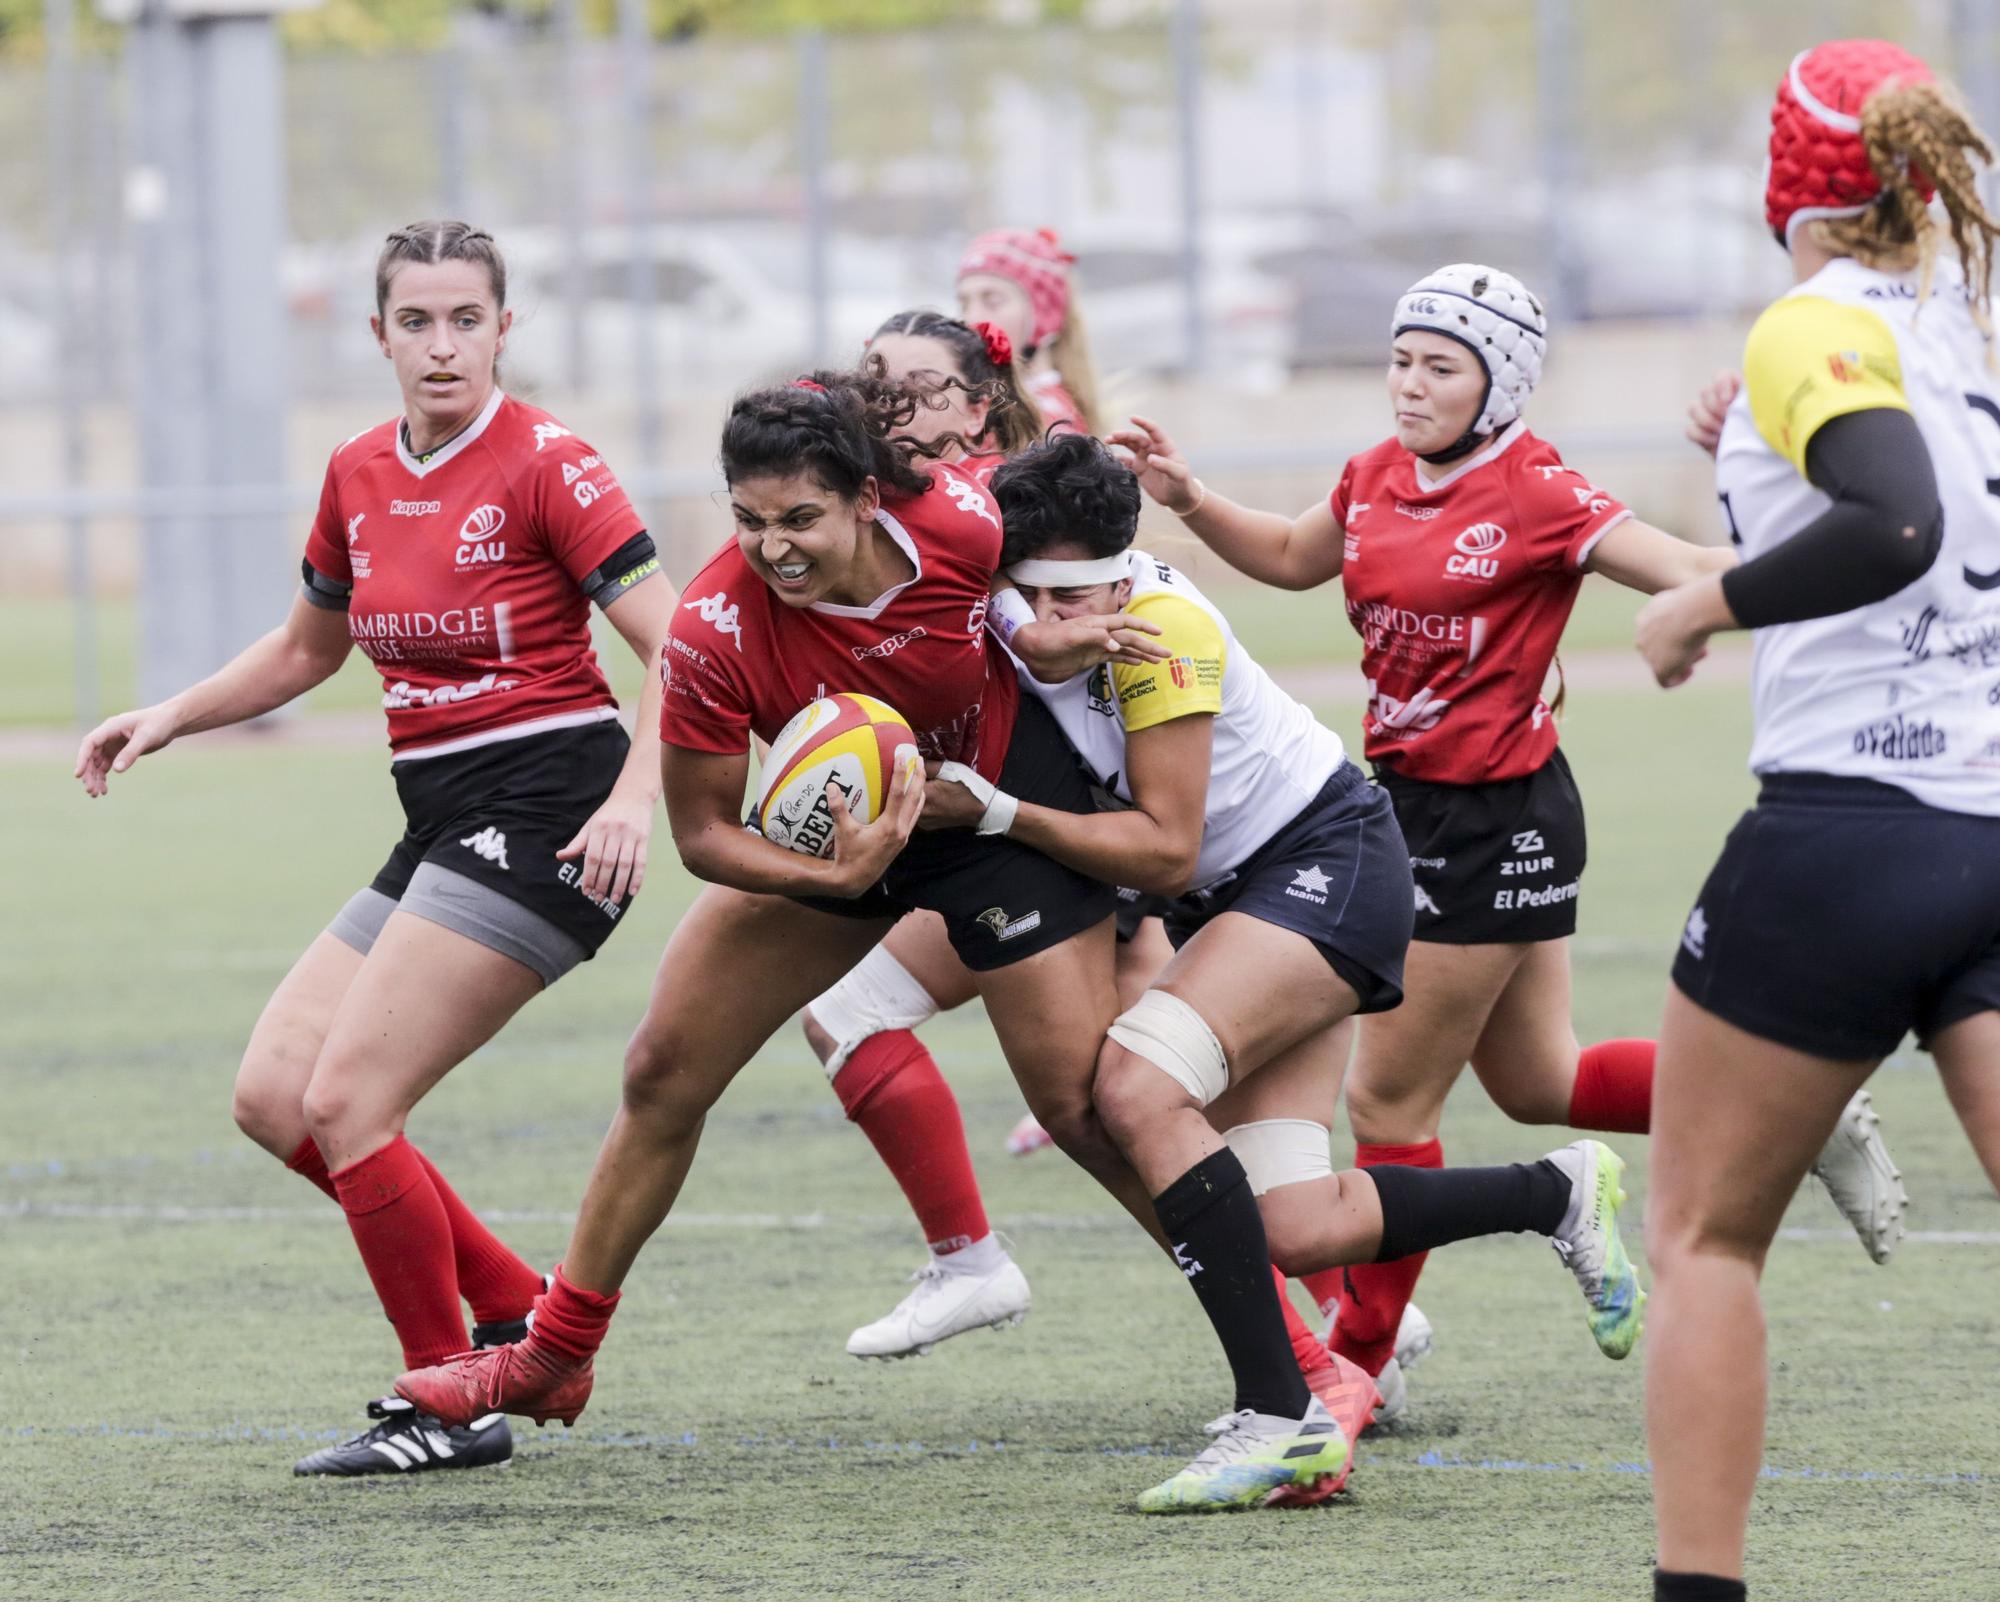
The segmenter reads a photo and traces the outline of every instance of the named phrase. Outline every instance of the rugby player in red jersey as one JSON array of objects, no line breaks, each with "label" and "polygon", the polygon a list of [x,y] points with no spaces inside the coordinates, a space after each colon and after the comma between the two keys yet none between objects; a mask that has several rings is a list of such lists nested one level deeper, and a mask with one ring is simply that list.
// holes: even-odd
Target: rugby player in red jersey
[{"label": "rugby player in red jersey", "polygon": [[[375,334],[403,389],[404,415],[351,438],[333,453],[305,556],[303,589],[285,622],[211,677],[158,705],[109,718],[83,740],[76,771],[90,794],[172,739],[269,713],[332,675],[357,643],[382,675],[394,777],[408,827],[370,886],[356,893],[283,979],[256,1025],[235,1083],[234,1118],[250,1137],[339,1203],[409,1366],[521,1334],[543,1277],[495,1237],[404,1135],[406,1116],[425,1093],[544,987],[596,952],[641,886],[659,783],[656,677],[648,671],[635,737],[628,740],[591,644],[589,606],[595,601],[649,668],[659,658],[676,600],[638,516],[599,455],[552,417],[501,392],[496,369],[510,324],[503,259],[490,236],[459,221],[423,222],[390,234],[377,263]],[[395,1397],[369,1404],[370,1430],[301,1460],[298,1474],[361,1475],[504,1463],[512,1456],[509,1426],[498,1413],[446,1426]]]},{"label": "rugby player in red jersey", "polygon": [[[787,851],[741,823],[753,738],[769,740],[810,700],[843,690],[877,696],[905,716],[926,759],[953,762],[1056,811],[1090,811],[1090,787],[1046,708],[1021,698],[1012,664],[984,623],[1001,547],[1001,520],[982,487],[950,462],[914,465],[911,449],[890,437],[910,424],[919,400],[882,376],[828,372],[736,401],[719,452],[738,533],[690,583],[667,642],[661,728],[668,819],[684,864],[709,884],[673,933],[626,1060],[623,1098],[592,1175],[570,1245],[524,1341],[404,1375],[398,1392],[424,1410],[458,1421],[497,1408],[572,1421],[589,1399],[593,1359],[636,1255],[667,1215],[692,1163],[704,1116],[754,1051],[915,908],[940,913],[957,954],[972,971],[1026,1099],[1071,1155],[1156,1231],[1148,1194],[1105,1137],[1089,1103],[1096,1049],[1115,1011],[1111,974],[1113,890],[996,832],[956,827],[913,834],[923,797],[921,774],[898,774],[879,816],[864,826],[834,803],[835,852],[824,860]],[[1098,661],[1137,650],[1150,626],[1115,617],[1085,623]]]},{"label": "rugby player in red jersey", "polygon": [[1026,371],[1029,392],[1040,408],[1049,432],[1061,427],[1094,434],[1098,419],[1098,383],[1071,270],[1075,259],[1051,229],[997,229],[977,236],[967,247],[957,270],[957,291],[962,314],[970,322],[990,321],[1006,332]]},{"label": "rugby player in red jersey", "polygon": [[[1391,799],[1409,847],[1417,911],[1401,1007],[1364,1018],[1346,1098],[1360,1165],[1444,1166],[1437,1130],[1446,1096],[1468,1060],[1498,1105],[1519,1121],[1642,1133],[1650,1121],[1654,1042],[1616,1039],[1581,1050],[1572,1027],[1569,950],[1585,853],[1583,808],[1542,688],[1584,575],[1593,571],[1648,594],[1734,565],[1730,550],[1694,546],[1639,521],[1529,431],[1520,414],[1540,374],[1547,325],[1540,301],[1506,272],[1462,263],[1426,275],[1396,305],[1387,378],[1395,436],[1348,462],[1330,498],[1295,519],[1241,507],[1206,488],[1159,426],[1140,418],[1110,437],[1133,452],[1146,490],[1234,567],[1276,586],[1303,590],[1339,577],[1350,622],[1361,636],[1369,701],[1363,722],[1366,755]],[[1377,1375],[1390,1418],[1404,1401],[1395,1348],[1423,1255],[1308,1277],[1315,1298],[1334,1321],[1331,1348]],[[1873,1256],[1883,1260],[1895,1241],[1902,1202],[1865,1097],[1858,1097],[1818,1168]]]}]

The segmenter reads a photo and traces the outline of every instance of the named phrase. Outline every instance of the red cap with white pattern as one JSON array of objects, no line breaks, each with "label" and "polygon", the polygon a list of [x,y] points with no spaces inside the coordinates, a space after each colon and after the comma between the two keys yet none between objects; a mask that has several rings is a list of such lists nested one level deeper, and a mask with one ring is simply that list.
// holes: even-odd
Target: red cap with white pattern
[{"label": "red cap with white pattern", "polygon": [[[1934,75],[1922,60],[1889,41],[1860,39],[1828,42],[1798,55],[1779,86],[1773,109],[1766,188],[1767,222],[1789,249],[1796,225],[1815,218],[1852,216],[1864,213],[1881,193],[1881,184],[1868,158],[1861,135],[1861,111],[1871,95],[1891,85],[1930,82]],[[1920,172],[1915,177],[1928,200],[1932,188]]]}]

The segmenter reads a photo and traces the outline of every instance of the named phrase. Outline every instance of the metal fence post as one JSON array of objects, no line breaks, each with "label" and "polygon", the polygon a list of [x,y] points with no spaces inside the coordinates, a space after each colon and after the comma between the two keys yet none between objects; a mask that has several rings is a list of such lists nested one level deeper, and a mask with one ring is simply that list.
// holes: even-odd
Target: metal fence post
[{"label": "metal fence post", "polygon": [[1576,246],[1576,231],[1570,210],[1575,184],[1578,129],[1576,85],[1578,74],[1573,0],[1538,0],[1536,11],[1536,95],[1539,114],[1540,176],[1546,200],[1544,220],[1550,247],[1550,275],[1559,314],[1572,320],[1585,314],[1587,286]]},{"label": "metal fence post", "polygon": [[556,175],[565,324],[564,329],[565,377],[572,395],[585,389],[590,379],[585,332],[586,303],[590,289],[583,237],[587,221],[587,187],[591,168],[586,151],[582,108],[586,97],[580,0],[556,0],[555,13],[560,52],[560,150]]},{"label": "metal fence post", "polygon": [[625,206],[629,239],[628,290],[633,321],[632,381],[634,388],[637,459],[648,471],[662,459],[662,410],[659,393],[655,309],[657,290],[653,256],[653,220],[650,75],[652,62],[647,0],[618,0],[618,17],[623,115]]},{"label": "metal fence post", "polygon": [[1184,364],[1190,370],[1199,371],[1206,366],[1207,348],[1201,241],[1202,211],[1201,135],[1201,43],[1202,9],[1200,0],[1177,0],[1170,33],[1176,102],[1181,239],[1180,246],[1184,326]]},{"label": "metal fence post", "polygon": [[810,314],[809,329],[810,363],[817,366],[828,348],[830,315],[829,256],[829,214],[826,167],[829,134],[828,49],[825,30],[811,26],[798,34],[798,68],[801,80],[799,133],[803,192],[807,290]]}]

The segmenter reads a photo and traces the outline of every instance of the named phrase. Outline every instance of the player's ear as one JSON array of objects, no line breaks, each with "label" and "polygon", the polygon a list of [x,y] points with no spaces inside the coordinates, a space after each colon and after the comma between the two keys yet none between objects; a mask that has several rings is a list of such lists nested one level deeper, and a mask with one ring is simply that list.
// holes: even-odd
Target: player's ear
[{"label": "player's ear", "polygon": [[495,355],[496,359],[504,353],[514,317],[512,308],[504,308],[498,317],[498,331],[496,339]]},{"label": "player's ear", "polygon": [[1113,591],[1112,611],[1124,611],[1129,603],[1133,588],[1133,580],[1129,577],[1117,582]]},{"label": "player's ear", "polygon": [[878,481],[871,475],[864,479],[854,498],[854,507],[858,519],[864,521],[872,520],[881,506],[881,497]]},{"label": "player's ear", "polygon": [[384,319],[379,315],[370,315],[369,324],[372,332],[376,338],[380,349],[385,358],[394,359],[388,344]]}]

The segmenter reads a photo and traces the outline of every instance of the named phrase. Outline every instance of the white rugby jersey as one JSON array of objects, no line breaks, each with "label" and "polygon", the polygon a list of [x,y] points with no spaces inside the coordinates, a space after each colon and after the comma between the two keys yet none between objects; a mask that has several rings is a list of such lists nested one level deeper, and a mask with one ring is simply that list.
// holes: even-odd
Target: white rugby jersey
[{"label": "white rugby jersey", "polygon": [[1164,562],[1134,550],[1132,594],[1125,609],[1157,625],[1170,659],[1146,667],[1102,666],[1057,685],[1043,684],[1021,669],[1022,686],[1042,699],[1101,786],[1120,802],[1132,802],[1125,750],[1127,734],[1191,714],[1216,713],[1206,816],[1193,886],[1199,890],[1228,874],[1302,811],[1344,760],[1343,741],[1277,685],[1237,641],[1225,617],[1186,577]]},{"label": "white rugby jersey", "polygon": [[1931,455],[1944,512],[1943,549],[1929,572],[1892,597],[1841,615],[1761,628],[1754,636],[1752,769],[1760,773],[1811,772],[1867,778],[1899,785],[1927,804],[1954,811],[2000,816],[2000,376],[1987,367],[1987,344],[1972,317],[1955,263],[1939,262],[1932,295],[1919,308],[1916,274],[1892,275],[1840,258],[1768,308],[1748,336],[1744,389],[1728,412],[1717,453],[1717,477],[1723,512],[1746,560],[1789,540],[1831,504],[1803,475],[1811,434],[1834,416],[1890,406],[1912,412]]}]

